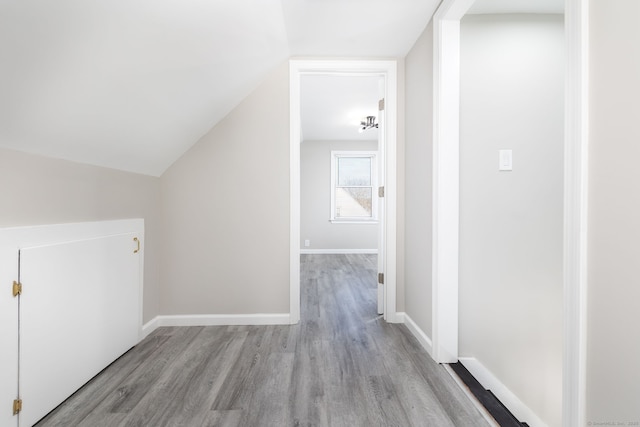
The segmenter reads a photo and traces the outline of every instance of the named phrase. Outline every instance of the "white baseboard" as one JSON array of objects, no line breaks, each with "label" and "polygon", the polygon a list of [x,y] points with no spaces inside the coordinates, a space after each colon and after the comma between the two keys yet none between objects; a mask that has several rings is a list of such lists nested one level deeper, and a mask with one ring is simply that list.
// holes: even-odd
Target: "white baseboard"
[{"label": "white baseboard", "polygon": [[140,339],[141,340],[145,338],[158,328],[158,316],[157,316],[142,326],[141,334]]},{"label": "white baseboard", "polygon": [[459,360],[464,366],[480,383],[484,388],[490,390],[509,410],[519,421],[525,422],[532,427],[548,427],[545,423],[492,373],[475,358],[471,357],[460,357]]},{"label": "white baseboard", "polygon": [[414,322],[408,314],[403,312],[401,313],[397,313],[396,317],[400,322],[405,324],[409,330],[419,342],[431,357],[433,357],[432,350],[433,352],[432,342],[428,335]]},{"label": "white baseboard", "polygon": [[250,314],[232,315],[228,314],[222,315],[160,315],[155,318],[143,326],[143,337],[147,336],[159,327],[170,326],[217,326],[240,325],[290,325],[290,317],[289,313],[283,313],[281,314]]},{"label": "white baseboard", "polygon": [[306,249],[304,248],[300,250],[300,254],[377,254],[379,250],[375,249]]}]

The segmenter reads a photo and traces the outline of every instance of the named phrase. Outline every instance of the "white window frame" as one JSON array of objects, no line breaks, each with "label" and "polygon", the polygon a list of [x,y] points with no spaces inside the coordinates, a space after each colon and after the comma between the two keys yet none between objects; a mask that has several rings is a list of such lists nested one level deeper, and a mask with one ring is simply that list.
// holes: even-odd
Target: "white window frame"
[{"label": "white window frame", "polygon": [[[378,217],[378,196],[376,191],[378,179],[377,164],[377,151],[331,151],[331,192],[330,215],[330,222],[335,223],[343,223],[356,224],[360,223],[367,224],[373,224],[377,223]],[[369,157],[371,160],[371,173],[372,215],[370,218],[355,217],[335,217],[336,205],[336,186],[337,188],[338,158],[352,157],[357,158]],[[361,186],[367,188],[370,186]]]}]

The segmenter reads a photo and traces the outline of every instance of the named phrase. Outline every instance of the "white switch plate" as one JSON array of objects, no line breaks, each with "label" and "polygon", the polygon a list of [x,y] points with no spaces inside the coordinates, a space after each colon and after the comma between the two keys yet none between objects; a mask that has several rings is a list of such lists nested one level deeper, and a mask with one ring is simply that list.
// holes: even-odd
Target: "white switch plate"
[{"label": "white switch plate", "polygon": [[305,239],[304,241],[304,245],[305,247],[309,247],[310,245],[310,241],[309,239]]},{"label": "white switch plate", "polygon": [[513,154],[511,149],[503,149],[499,151],[499,171],[512,171],[513,167]]}]

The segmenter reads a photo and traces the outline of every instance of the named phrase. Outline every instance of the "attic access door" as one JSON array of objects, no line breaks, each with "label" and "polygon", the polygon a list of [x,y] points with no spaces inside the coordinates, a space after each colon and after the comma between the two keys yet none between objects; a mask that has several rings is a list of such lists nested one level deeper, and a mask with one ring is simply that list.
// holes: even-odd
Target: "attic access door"
[{"label": "attic access door", "polygon": [[[0,426],[31,426],[120,355],[137,343],[141,333],[144,223],[142,219],[123,220],[9,228],[0,228],[0,282],[4,290],[0,295],[0,335],[3,340],[0,350]],[[21,400],[22,404],[14,414],[12,402]],[[9,289],[15,281],[15,293]]]},{"label": "attic access door", "polygon": [[20,249],[19,254],[19,269],[23,292],[20,298],[20,361],[19,388],[24,410],[20,413],[20,426],[30,426],[48,413],[118,357],[138,343],[139,321],[139,258],[137,250],[137,235],[133,233]]},{"label": "attic access door", "polygon": [[[0,292],[0,335],[4,339],[0,349],[0,425],[17,427],[33,425],[114,360],[138,342],[141,333],[144,223],[142,219],[123,220],[0,229],[0,280],[6,292]],[[15,281],[14,292],[8,290]],[[16,404],[14,412],[12,402],[22,403]]]}]

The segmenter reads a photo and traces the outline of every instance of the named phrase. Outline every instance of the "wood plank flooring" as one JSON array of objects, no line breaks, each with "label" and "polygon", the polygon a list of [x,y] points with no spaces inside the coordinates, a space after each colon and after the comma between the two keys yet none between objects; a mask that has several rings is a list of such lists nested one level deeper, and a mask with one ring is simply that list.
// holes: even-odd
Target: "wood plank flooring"
[{"label": "wood plank flooring", "polygon": [[301,261],[301,323],[291,326],[232,326],[160,328],[110,366],[37,424],[38,427],[59,426],[224,426],[232,427],[275,426],[399,426],[484,426],[488,424],[443,367],[433,362],[404,325],[389,325],[376,314],[376,255],[303,255]]}]

